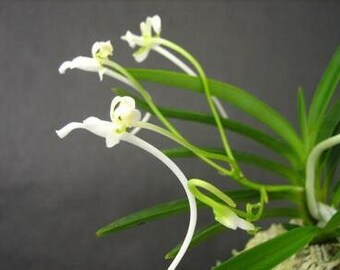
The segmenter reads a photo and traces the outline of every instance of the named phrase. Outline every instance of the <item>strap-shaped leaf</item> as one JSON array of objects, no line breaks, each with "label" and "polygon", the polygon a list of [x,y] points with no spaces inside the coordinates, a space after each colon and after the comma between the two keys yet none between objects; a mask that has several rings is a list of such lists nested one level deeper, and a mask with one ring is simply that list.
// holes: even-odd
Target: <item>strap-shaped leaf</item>
[{"label": "strap-shaped leaf", "polygon": [[[327,192],[330,190],[328,189],[332,186],[332,182],[337,179],[335,179],[336,174],[338,165],[339,165],[340,153],[340,145],[337,145],[327,150],[321,157],[320,167],[321,169],[322,167],[325,178],[323,189]],[[332,134],[329,136],[333,136],[336,135],[340,133],[340,122],[338,122],[336,127]]]},{"label": "strap-shaped leaf", "polygon": [[[155,206],[145,209],[136,212],[119,219],[103,227],[96,232],[98,237],[113,233],[144,224],[151,221],[163,218],[177,214],[182,213],[189,210],[187,199],[181,199],[165,203],[159,204]],[[229,196],[235,201],[241,202],[259,198],[259,192],[252,190],[248,190],[238,190],[227,192],[225,193]],[[275,192],[273,193],[269,193],[269,197],[271,200],[280,199],[290,198],[295,195],[287,192]],[[206,205],[199,202],[197,202],[198,208],[206,207]]]},{"label": "strap-shaped leaf", "polygon": [[314,96],[311,104],[308,118],[309,122],[309,127],[311,128],[311,132],[317,132],[319,125],[322,120],[327,109],[330,101],[336,89],[340,79],[340,46],[333,56],[320,81]]},{"label": "strap-shaped leaf", "polygon": [[328,110],[320,128],[318,135],[317,142],[319,142],[328,138],[335,134],[335,130],[336,130],[340,123],[340,101],[336,101],[329,111]]},{"label": "strap-shaped leaf", "polygon": [[[220,233],[221,233],[228,229],[220,223],[213,223],[196,231],[190,244],[189,248],[192,248],[200,244],[205,242]],[[265,209],[265,210],[261,219],[267,218],[280,217],[286,217],[295,218],[299,217],[299,213],[297,209],[291,208],[275,208],[271,209]],[[168,252],[165,256],[166,259],[171,259],[175,257],[181,246],[179,243],[177,246]]]},{"label": "strap-shaped leaf", "polygon": [[[187,211],[188,211],[189,207],[187,199],[181,199],[157,205],[153,207],[141,210],[119,219],[111,223],[100,229],[96,232],[97,236],[103,236],[107,234],[113,233],[133,227],[143,224],[147,222],[169,216]],[[233,200],[238,201],[243,201],[259,197],[259,192],[252,190],[238,190],[236,191],[232,191],[227,193]],[[206,206],[198,201],[197,203],[198,209]]]},{"label": "strap-shaped leaf", "polygon": [[304,90],[300,87],[299,86],[298,93],[298,104],[297,102],[298,108],[298,116],[300,128],[300,131],[305,142],[307,140],[308,132],[308,123],[306,107],[305,99],[303,91]]},{"label": "strap-shaped leaf", "polygon": [[[217,223],[213,223],[196,231],[191,241],[189,248],[190,249],[204,242],[205,242],[218,234],[224,232],[227,228],[222,225],[223,224]],[[165,255],[165,259],[173,259],[177,254],[180,248],[182,243],[172,249]]]},{"label": "strap-shaped leaf", "polygon": [[313,242],[318,243],[322,243],[328,240],[335,239],[339,236],[340,226],[340,211],[339,211],[333,215],[333,216],[328,222],[324,228],[320,229],[317,235],[313,241]]},{"label": "strap-shaped leaf", "polygon": [[[297,135],[290,123],[275,110],[266,104],[245,91],[232,85],[215,80],[211,79],[208,80],[212,95],[217,97],[239,108],[261,122],[265,124],[278,134],[282,138],[293,148],[299,157],[303,159],[303,152],[301,140]],[[160,70],[142,69],[129,69],[129,71],[136,79],[160,84],[198,92],[203,92],[201,81],[201,79],[176,72]]]},{"label": "strap-shaped leaf", "polygon": [[340,227],[340,211],[337,212],[337,213],[333,215],[333,216],[326,225],[321,231],[321,234],[328,233],[329,233],[335,230]]},{"label": "strap-shaped leaf", "polygon": [[[280,164],[280,163],[264,158],[261,156],[249,153],[238,151],[234,151],[234,155],[237,160],[243,163],[253,165],[274,173],[287,179],[291,182],[296,183],[299,181],[300,177],[296,172],[292,170],[288,167]],[[183,147],[178,147],[169,149],[162,150],[166,155],[171,158],[178,158],[195,157],[195,154],[189,150]],[[225,154],[224,150],[220,148],[202,148],[204,151],[217,153],[220,154]]]},{"label": "strap-shaped leaf", "polygon": [[[223,126],[230,131],[234,132],[253,140],[258,143],[272,150],[276,153],[283,156],[292,162],[296,159],[292,150],[287,147],[287,144],[283,143],[282,140],[278,139],[248,125],[229,119],[221,119]],[[215,120],[211,114],[209,114],[174,108],[167,108],[159,106],[158,108],[164,116],[172,118],[191,121],[211,125],[215,125]],[[138,108],[143,109],[153,114],[146,102],[137,96],[132,94],[128,91],[121,89],[114,88],[114,90],[117,94],[122,95],[126,95],[130,96],[134,98],[137,104]]]},{"label": "strap-shaped leaf", "polygon": [[337,208],[339,206],[340,202],[340,179],[338,179],[336,186],[335,185],[334,190],[332,196],[332,205],[333,205]]},{"label": "strap-shaped leaf", "polygon": [[264,270],[271,269],[300,250],[306,245],[312,241],[318,229],[310,226],[311,227],[304,227],[293,229],[277,237],[246,251],[245,251],[213,268],[215,270],[242,270],[251,268],[253,270]]}]

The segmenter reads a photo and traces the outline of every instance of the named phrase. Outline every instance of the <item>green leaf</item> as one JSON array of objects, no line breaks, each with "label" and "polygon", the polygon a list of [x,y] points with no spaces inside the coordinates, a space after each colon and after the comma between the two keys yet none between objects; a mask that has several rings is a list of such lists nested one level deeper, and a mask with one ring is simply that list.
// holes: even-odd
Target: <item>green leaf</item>
[{"label": "green leaf", "polygon": [[315,243],[323,243],[327,241],[332,239],[336,239],[339,235],[340,223],[340,211],[337,212],[337,213],[333,215],[333,216],[328,222],[324,228],[320,229],[318,233],[313,241]]},{"label": "green leaf", "polygon": [[271,269],[300,250],[312,240],[318,229],[315,227],[301,227],[289,231],[277,237],[246,251],[245,251],[213,268],[215,270],[222,270],[226,269],[231,270],[242,270],[251,268],[253,270],[260,270]]},{"label": "green leaf", "polygon": [[303,91],[304,90],[300,87],[299,86],[298,93],[298,116],[300,128],[300,131],[305,142],[307,140],[308,132],[307,115],[305,99]]},{"label": "green leaf", "polygon": [[[261,131],[239,122],[228,119],[221,119],[223,126],[230,131],[237,133],[253,140],[272,150],[276,153],[281,155],[291,161],[294,162],[295,157],[293,152],[287,147],[287,145],[280,140],[272,136],[268,135]],[[160,107],[159,105],[158,108],[164,116],[172,118],[191,121],[215,126],[215,121],[212,115],[203,113],[179,109]],[[124,90],[120,89],[114,89],[115,92],[120,95],[128,95],[134,98],[137,104],[138,108],[143,109],[149,112],[154,113],[150,109],[146,102],[141,99],[135,95],[130,94],[129,91]]]},{"label": "green leaf", "polygon": [[[213,223],[196,231],[193,237],[189,247],[190,249],[210,239],[214,236],[228,229],[219,223]],[[181,243],[168,252],[165,256],[165,259],[173,259],[177,254],[182,244],[183,243]]]},{"label": "green leaf", "polygon": [[336,187],[335,185],[332,197],[332,205],[337,208],[339,206],[340,200],[340,178],[337,182]]},{"label": "green leaf", "polygon": [[317,143],[322,141],[330,137],[335,134],[335,132],[340,123],[340,101],[336,101],[329,111],[328,110],[324,119],[321,125],[321,127],[319,131],[317,139]]},{"label": "green leaf", "polygon": [[[189,208],[188,204],[187,199],[181,199],[174,201],[165,203],[157,205],[153,207],[141,210],[119,219],[113,222],[98,230],[96,233],[98,237],[113,233],[133,227],[143,224],[147,222],[162,218],[187,211]],[[249,190],[238,190],[236,191],[227,192],[226,194],[236,201],[242,201],[257,198],[259,194],[257,191]],[[196,205],[200,208],[206,206],[198,201]]]},{"label": "green leaf", "polygon": [[331,232],[338,228],[340,225],[340,211],[337,212],[337,213],[333,215],[333,216],[326,225],[320,232],[322,234],[330,233]]},{"label": "green leaf", "polygon": [[322,77],[315,93],[311,104],[308,118],[309,122],[310,132],[313,134],[318,134],[319,126],[324,117],[330,101],[336,89],[340,79],[340,46],[337,50],[331,60]]},{"label": "green leaf", "polygon": [[[325,118],[321,126],[320,130],[318,134],[317,142],[320,142],[330,137],[335,135],[340,132],[340,101],[337,101],[327,113]],[[339,147],[336,146],[328,150],[321,156],[320,163],[321,168],[324,168],[326,174],[326,178],[329,182],[333,176],[332,174],[335,172],[337,166],[339,155]]]},{"label": "green leaf", "polygon": [[[283,177],[289,180],[294,183],[298,183],[300,176],[288,167],[280,164],[274,161],[261,157],[261,156],[249,153],[237,151],[233,151],[234,155],[237,160],[243,163],[254,165]],[[196,155],[189,150],[183,147],[178,147],[176,148],[166,149],[162,151],[169,157],[172,158],[177,158],[194,157]],[[225,153],[223,149],[217,148],[200,148],[205,151],[210,152],[221,154]]]},{"label": "green leaf", "polygon": [[[192,248],[210,239],[218,234],[223,232],[228,229],[219,223],[213,223],[196,231],[190,244],[189,248]],[[286,217],[295,218],[299,217],[299,214],[297,210],[293,208],[274,208],[272,209],[265,209],[265,210],[261,219],[265,218],[282,217],[282,216]],[[177,254],[182,244],[180,243],[166,254],[165,257],[166,259],[170,259],[174,258]]]},{"label": "green leaf", "polygon": [[[266,104],[245,91],[232,85],[215,80],[210,79],[208,80],[212,95],[217,97],[239,108],[261,122],[265,124],[278,134],[281,137],[293,148],[298,156],[303,160],[303,154],[302,143],[290,123],[271,107]],[[202,93],[203,91],[201,79],[180,73],[169,71],[145,69],[129,69],[129,71],[136,79],[184,89]]]},{"label": "green leaf", "polygon": [[[339,164],[340,154],[340,145],[337,145],[327,150],[321,157],[320,167],[324,170],[325,179],[323,188],[325,193],[328,194],[329,190],[332,185],[332,183],[335,179],[337,168]],[[340,121],[337,126],[331,135],[332,136],[337,134],[340,133]]]},{"label": "green leaf", "polygon": [[[161,204],[145,209],[136,212],[119,219],[103,227],[96,232],[98,237],[104,236],[111,233],[115,233],[123,230],[141,225],[151,221],[163,218],[177,214],[182,213],[189,210],[187,199],[181,199]],[[257,199],[259,196],[259,192],[254,190],[243,190],[234,190],[236,191],[224,192],[235,201],[241,202],[246,201],[253,199]],[[276,192],[272,193],[269,193],[270,200],[291,198],[293,195],[287,192]],[[206,207],[206,205],[197,201],[197,207],[200,208]]]}]

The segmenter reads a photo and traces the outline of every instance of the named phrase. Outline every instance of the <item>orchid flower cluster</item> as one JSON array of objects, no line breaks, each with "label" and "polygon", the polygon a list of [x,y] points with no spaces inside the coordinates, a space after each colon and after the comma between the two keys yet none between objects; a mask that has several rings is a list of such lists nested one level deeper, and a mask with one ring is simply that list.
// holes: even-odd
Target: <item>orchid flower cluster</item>
[{"label": "orchid flower cluster", "polygon": [[[272,197],[290,197],[298,206],[298,210],[287,211],[290,216],[296,215],[309,224],[318,223],[320,227],[325,227],[338,214],[335,205],[325,202],[325,194],[317,194],[315,181],[321,177],[316,174],[322,152],[340,143],[340,135],[330,136],[317,144],[317,134],[308,135],[316,129],[308,127],[308,120],[304,119],[304,139],[308,137],[305,144],[286,123],[270,109],[246,93],[234,87],[226,85],[226,93],[222,93],[222,87],[208,78],[198,61],[187,51],[178,45],[161,37],[162,26],[160,16],[147,17],[140,25],[140,36],[129,31],[120,38],[132,48],[139,48],[132,54],[138,64],[144,61],[153,50],[177,66],[185,74],[156,70],[132,71],[112,60],[114,50],[110,41],[100,41],[93,44],[90,56],[79,56],[60,65],[59,71],[62,75],[68,70],[77,69],[98,74],[101,82],[106,75],[134,90],[135,94],[122,90],[118,90],[122,95],[115,96],[112,100],[109,113],[110,121],[100,119],[93,116],[87,118],[82,122],[71,122],[55,132],[62,139],[75,129],[84,129],[105,139],[106,146],[110,148],[122,141],[132,144],[148,152],[162,162],[176,175],[186,194],[190,212],[190,218],[187,233],[183,243],[167,254],[166,258],[174,258],[168,269],[176,269],[191,243],[197,242],[206,233],[211,232],[212,227],[200,230],[195,234],[197,219],[197,200],[211,208],[217,225],[235,230],[239,228],[253,234],[259,229],[253,223],[266,215],[266,205]],[[166,115],[167,110],[156,105],[148,92],[140,82],[144,80],[167,85],[176,84],[176,78],[184,80],[183,88],[197,89],[204,93],[212,115],[204,116],[190,112],[175,113],[175,117],[188,120],[195,119],[202,122],[204,117],[217,128],[223,149],[210,149],[194,145],[175,128]],[[245,211],[238,209],[235,201],[239,200],[235,193],[223,191],[206,181],[197,178],[188,180],[183,172],[169,157],[196,156],[219,173],[228,177],[247,189],[241,192],[247,201]],[[292,168],[248,154],[240,153],[231,149],[225,129],[228,128],[245,136],[247,136],[282,154],[288,161]],[[286,139],[287,145],[259,131],[229,119],[219,99],[221,97],[269,125],[281,138]],[[284,185],[267,185],[248,179],[243,172],[239,163],[243,161],[253,164],[288,178],[292,184]],[[181,148],[162,151],[136,135],[142,129],[157,133],[179,144]],[[113,224],[98,230],[98,235],[110,234]],[[157,126],[149,122],[151,114],[155,115],[163,126]],[[140,104],[146,111],[144,115],[135,107]],[[249,99],[253,102],[255,109],[249,107]],[[301,97],[301,111],[305,110],[303,101]],[[337,199],[340,203],[340,191],[338,191]],[[215,269],[228,269],[219,266]],[[277,123],[278,120],[282,120],[284,124]],[[263,113],[269,114],[263,118]],[[255,198],[257,202],[250,202]],[[248,191],[248,197],[244,195]]]}]

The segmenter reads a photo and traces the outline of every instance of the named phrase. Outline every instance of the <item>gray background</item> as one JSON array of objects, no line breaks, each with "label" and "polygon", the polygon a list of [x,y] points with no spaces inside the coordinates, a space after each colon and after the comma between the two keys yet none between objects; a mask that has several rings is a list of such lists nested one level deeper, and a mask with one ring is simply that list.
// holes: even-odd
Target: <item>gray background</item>
[{"label": "gray background", "polygon": [[[304,85],[309,99],[327,63],[340,41],[340,5],[334,1],[277,1],[273,2],[239,1],[0,1],[0,124],[0,269],[8,270],[15,269],[165,269],[169,262],[163,261],[163,255],[184,237],[189,216],[184,214],[101,239],[96,238],[94,232],[103,225],[129,213],[162,202],[182,197],[184,193],[177,181],[163,165],[135,147],[122,143],[110,150],[106,148],[102,139],[85,132],[76,132],[61,142],[53,131],[70,121],[79,121],[91,115],[106,119],[111,98],[110,87],[118,85],[109,79],[99,82],[97,75],[76,71],[60,76],[56,71],[61,62],[79,55],[89,55],[93,41],[111,39],[115,47],[115,60],[127,66],[137,66],[131,56],[132,50],[118,38],[128,29],[138,31],[138,23],[148,15],[159,14],[163,19],[163,36],[184,46],[200,60],[209,75],[242,87],[266,101],[296,124],[296,90],[299,85]],[[179,269],[208,269],[219,259],[228,257],[232,248],[241,248],[248,237],[244,232],[226,233],[187,254]],[[207,110],[203,97],[150,85],[149,89],[158,103],[203,111]],[[230,181],[219,176],[212,170],[194,160],[177,160],[178,164],[189,177],[198,177],[216,182],[221,188],[232,187]],[[177,125],[193,142],[208,145],[219,145],[217,133],[214,129],[175,121]],[[232,144],[239,149],[267,153],[262,148],[231,134]],[[152,54],[143,66],[175,68],[157,55]],[[158,136],[143,131],[140,136],[160,147],[173,145]],[[245,168],[252,177],[278,181],[271,176]],[[226,106],[231,118],[250,120],[233,108]],[[200,227],[213,219],[208,211],[199,216]]]}]

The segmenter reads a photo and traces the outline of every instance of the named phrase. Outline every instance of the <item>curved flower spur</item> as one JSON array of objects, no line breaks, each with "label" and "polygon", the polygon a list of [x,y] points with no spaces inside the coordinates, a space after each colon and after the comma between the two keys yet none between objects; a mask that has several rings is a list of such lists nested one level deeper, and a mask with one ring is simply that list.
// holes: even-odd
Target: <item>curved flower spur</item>
[{"label": "curved flower spur", "polygon": [[187,187],[187,179],[183,173],[175,163],[155,147],[138,137],[128,132],[128,130],[136,125],[141,120],[141,114],[139,110],[135,109],[135,100],[132,98],[127,96],[123,97],[117,96],[112,100],[111,104],[110,115],[111,121],[102,120],[92,116],[87,118],[82,122],[72,122],[60,129],[56,131],[57,135],[61,138],[65,137],[72,131],[76,129],[84,129],[101,137],[105,138],[107,147],[110,148],[116,145],[122,140],[139,147],[154,156],[162,162],[172,171],[182,184],[188,199],[190,208],[190,220],[187,233],[180,250],[168,269],[173,270],[176,268],[188,248],[194,233],[197,219],[197,211],[195,199]]}]

